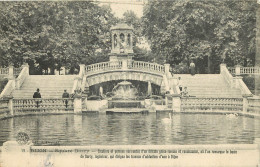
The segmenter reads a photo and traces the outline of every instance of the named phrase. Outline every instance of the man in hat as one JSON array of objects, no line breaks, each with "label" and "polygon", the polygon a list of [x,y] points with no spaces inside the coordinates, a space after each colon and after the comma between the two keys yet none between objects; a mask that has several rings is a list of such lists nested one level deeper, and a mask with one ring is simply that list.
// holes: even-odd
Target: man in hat
[{"label": "man in hat", "polygon": [[34,91],[33,98],[41,98],[41,96],[39,88],[38,87],[35,93]]},{"label": "man in hat", "polygon": [[[41,98],[41,96],[39,88],[38,87],[35,93],[34,91],[33,98]],[[39,103],[42,102],[40,100],[36,100],[36,107],[38,108],[39,107]]]},{"label": "man in hat", "polygon": [[[69,93],[67,93],[67,90],[64,90],[64,92],[62,96],[62,98],[69,98]],[[63,102],[65,102],[65,106],[67,109],[68,105],[68,100],[67,99]]]}]

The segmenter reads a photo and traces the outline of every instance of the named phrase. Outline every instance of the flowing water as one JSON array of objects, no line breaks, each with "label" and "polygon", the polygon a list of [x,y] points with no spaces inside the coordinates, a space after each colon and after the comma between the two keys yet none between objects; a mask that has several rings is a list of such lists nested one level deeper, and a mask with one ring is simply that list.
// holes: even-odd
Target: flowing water
[{"label": "flowing water", "polygon": [[213,114],[173,114],[170,120],[168,113],[155,114],[157,113],[151,113],[147,114],[113,114],[109,115],[103,114],[64,115],[45,115],[17,117],[3,120],[0,120],[0,147],[6,140],[15,140],[18,132],[26,132],[32,141],[37,145],[129,145],[143,145],[190,144],[243,144],[241,143],[250,144],[254,143],[255,138],[260,138],[260,120],[255,118],[241,116],[235,117],[229,117],[225,115]]}]

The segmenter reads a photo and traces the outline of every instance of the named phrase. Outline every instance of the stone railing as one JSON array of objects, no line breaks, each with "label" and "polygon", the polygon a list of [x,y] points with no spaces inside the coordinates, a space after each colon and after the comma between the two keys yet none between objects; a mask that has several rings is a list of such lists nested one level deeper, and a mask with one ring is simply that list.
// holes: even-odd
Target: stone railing
[{"label": "stone railing", "polygon": [[221,64],[220,67],[220,72],[221,74],[228,83],[232,89],[232,87],[234,87],[240,90],[242,95],[245,96],[251,96],[252,94],[242,79],[242,77],[238,76],[233,77],[227,68],[225,64]]},{"label": "stone railing", "polygon": [[242,79],[243,78],[241,78],[237,80],[238,84],[237,82],[237,88],[239,88],[243,96],[250,96],[248,97],[252,96],[252,93],[251,92],[246,85]]},{"label": "stone railing", "polygon": [[252,97],[248,98],[248,106],[247,110],[248,112],[253,113],[260,114],[260,97]]},{"label": "stone railing", "polygon": [[14,115],[19,115],[20,112],[24,112],[31,111],[33,112],[42,111],[61,110],[73,110],[74,108],[73,104],[73,100],[74,99],[70,98],[65,99],[59,98],[55,99],[13,99],[13,107]]},{"label": "stone railing", "polygon": [[18,68],[14,68],[13,66],[10,66],[6,68],[0,68],[0,75],[9,76],[9,77],[14,76],[18,76],[20,73],[22,69],[22,67]]},{"label": "stone railing", "polygon": [[4,117],[8,116],[9,112],[9,100],[7,99],[1,99],[0,102],[0,118],[3,117]]},{"label": "stone railing", "polygon": [[86,73],[93,73],[101,71],[113,70],[117,69],[121,69],[122,67],[122,61],[117,61],[119,62],[106,62],[98,63],[86,66]]},{"label": "stone railing", "polygon": [[237,66],[235,67],[230,67],[229,70],[231,74],[239,75],[248,74],[260,74],[260,67],[245,67]]},{"label": "stone railing", "polygon": [[7,84],[5,86],[3,90],[0,95],[0,98],[7,96],[10,96],[13,91],[15,88],[15,80],[9,80]]},{"label": "stone railing", "polygon": [[18,76],[22,70],[22,67],[18,68],[14,68],[13,73],[15,76]]},{"label": "stone railing", "polygon": [[233,77],[228,70],[226,66],[226,64],[221,64],[220,67],[220,73],[232,88],[234,86],[233,81]]},{"label": "stone railing", "polygon": [[9,73],[9,68],[0,68],[0,75],[8,75]]},{"label": "stone railing", "polygon": [[24,81],[27,77],[28,75],[29,77],[29,68],[28,63],[27,65],[23,65],[22,68],[22,70],[19,75],[17,79],[16,80],[16,88],[19,89],[20,89],[20,88],[22,85]]},{"label": "stone railing", "polygon": [[140,61],[132,61],[128,62],[128,69],[132,69],[141,70],[152,72],[163,73],[165,72],[165,68],[164,65],[157,64],[155,63],[151,63]]},{"label": "stone railing", "polygon": [[182,99],[181,97],[181,107],[183,111],[190,110],[224,110],[231,111],[229,110],[242,111],[243,109],[243,99],[241,98],[200,98],[186,97],[188,98],[183,97]]},{"label": "stone railing", "polygon": [[160,64],[144,62],[140,61],[109,61],[111,62],[106,62],[98,63],[86,66],[86,73],[88,74],[100,72],[105,71],[116,70],[120,69],[121,70],[131,70],[129,69],[136,70],[145,71],[149,72],[158,73],[162,74],[165,73],[165,66]]}]

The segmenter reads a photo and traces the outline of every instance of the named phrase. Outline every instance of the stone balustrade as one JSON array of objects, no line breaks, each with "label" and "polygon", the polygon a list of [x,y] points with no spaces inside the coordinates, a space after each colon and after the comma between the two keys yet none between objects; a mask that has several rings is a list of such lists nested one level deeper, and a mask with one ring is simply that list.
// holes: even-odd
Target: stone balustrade
[{"label": "stone balustrade", "polygon": [[3,99],[1,100],[0,101],[0,117],[6,117],[9,113],[9,100],[7,99]]},{"label": "stone balustrade", "polygon": [[237,66],[235,67],[230,67],[229,70],[231,74],[239,75],[248,74],[260,74],[260,67],[245,67]]},{"label": "stone balustrade", "polygon": [[260,97],[252,97],[248,98],[248,112],[259,114],[260,114]]},{"label": "stone balustrade", "polygon": [[150,63],[141,61],[130,61],[128,64],[128,69],[143,70],[151,72],[164,73],[165,71],[165,67],[162,65],[154,63]]},{"label": "stone balustrade", "polygon": [[0,75],[8,75],[9,73],[9,68],[0,68]]},{"label": "stone balustrade", "polygon": [[11,66],[7,68],[0,68],[0,75],[9,76],[14,76],[12,75],[17,76],[18,76],[22,70],[22,67],[18,68],[13,68],[13,66]]},{"label": "stone balustrade", "polygon": [[22,70],[22,67],[18,68],[14,68],[13,72],[15,76],[18,76]]},{"label": "stone balustrade", "polygon": [[40,111],[61,110],[73,110],[74,108],[74,106],[73,99],[69,98],[63,99],[62,98],[56,99],[37,99],[33,98],[35,99],[13,99],[13,105],[14,115],[15,115],[20,112],[35,111],[35,112]]},{"label": "stone balustrade", "polygon": [[122,61],[117,61],[119,62],[106,62],[98,63],[86,66],[86,73],[93,73],[101,71],[111,70],[120,69],[122,68]]},{"label": "stone balustrade", "polygon": [[234,86],[233,81],[233,77],[229,71],[228,70],[226,66],[226,64],[221,64],[220,67],[220,74],[223,76],[230,86],[231,87],[233,87]]},{"label": "stone balustrade", "polygon": [[86,73],[88,74],[101,72],[106,71],[111,71],[120,69],[121,70],[129,70],[129,69],[141,71],[145,71],[149,72],[158,73],[162,74],[165,73],[165,66],[160,64],[144,62],[140,61],[127,61],[126,63],[126,67],[124,67],[124,62],[122,61],[109,61],[111,62],[106,62],[98,63],[86,66]]},{"label": "stone balustrade", "polygon": [[242,111],[243,109],[243,99],[241,98],[205,98],[187,97],[182,97],[181,100],[181,107],[183,111],[188,110],[226,110],[228,111],[232,110],[237,111]]}]

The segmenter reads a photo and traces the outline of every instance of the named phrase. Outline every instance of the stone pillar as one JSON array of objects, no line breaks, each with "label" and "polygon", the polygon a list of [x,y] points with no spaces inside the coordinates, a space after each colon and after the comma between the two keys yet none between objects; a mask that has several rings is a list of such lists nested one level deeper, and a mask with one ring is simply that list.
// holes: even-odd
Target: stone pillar
[{"label": "stone pillar", "polygon": [[178,112],[182,111],[181,110],[181,100],[180,95],[172,95],[172,107],[173,111]]},{"label": "stone pillar", "polygon": [[167,76],[170,71],[170,64],[164,64],[165,69],[165,73]]},{"label": "stone pillar", "polygon": [[22,69],[26,68],[26,76],[29,76],[29,67],[28,63],[26,63],[22,65]]},{"label": "stone pillar", "polygon": [[236,65],[238,66],[235,66],[235,74],[236,76],[240,76],[240,70],[241,66],[240,65]]},{"label": "stone pillar", "polygon": [[13,99],[11,98],[9,99],[8,108],[10,112],[10,115],[13,116],[14,116],[13,103]]},{"label": "stone pillar", "polygon": [[220,63],[220,73],[223,73],[223,71],[226,67],[226,64],[222,63],[221,65]]},{"label": "stone pillar", "polygon": [[114,50],[114,40],[115,42],[114,35],[116,34],[112,34],[112,50]]},{"label": "stone pillar", "polygon": [[247,112],[248,110],[248,97],[247,96],[243,96],[243,112]]},{"label": "stone pillar", "polygon": [[123,59],[122,62],[122,69],[124,70],[128,69],[127,64],[127,59]]},{"label": "stone pillar", "polygon": [[79,74],[83,73],[81,74],[85,75],[85,64],[80,64],[80,70]]},{"label": "stone pillar", "polygon": [[15,78],[14,77],[14,68],[11,64],[9,67],[9,69],[8,78],[11,79]]},{"label": "stone pillar", "polygon": [[147,93],[148,95],[152,95],[152,86],[150,81],[148,81],[148,88]]},{"label": "stone pillar", "polygon": [[99,91],[99,95],[102,96],[103,96],[103,88],[104,87],[100,86]]},{"label": "stone pillar", "polygon": [[74,113],[77,114],[81,114],[82,112],[82,99],[81,95],[77,94],[74,96]]}]

